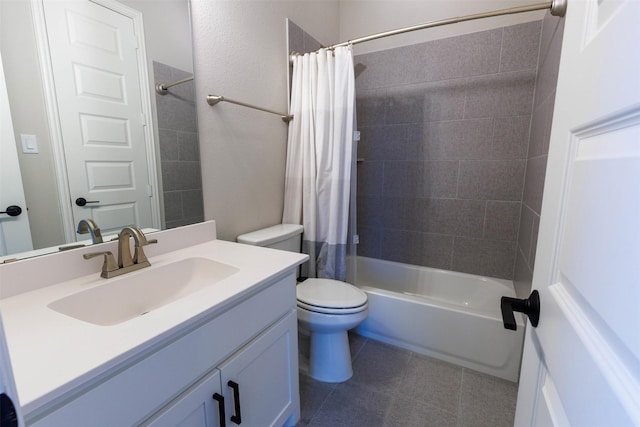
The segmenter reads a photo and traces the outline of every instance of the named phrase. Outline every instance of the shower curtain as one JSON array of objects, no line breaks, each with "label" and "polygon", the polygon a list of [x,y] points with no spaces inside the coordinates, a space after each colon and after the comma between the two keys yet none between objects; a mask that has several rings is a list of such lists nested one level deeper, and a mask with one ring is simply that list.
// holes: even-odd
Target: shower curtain
[{"label": "shower curtain", "polygon": [[352,50],[351,46],[337,48],[333,51],[323,49],[294,58],[290,115],[295,116],[289,127],[285,182],[285,195],[283,223],[302,224],[304,228],[302,250],[310,256],[307,276],[344,280],[346,276],[346,254],[353,137],[355,115],[355,82]]}]

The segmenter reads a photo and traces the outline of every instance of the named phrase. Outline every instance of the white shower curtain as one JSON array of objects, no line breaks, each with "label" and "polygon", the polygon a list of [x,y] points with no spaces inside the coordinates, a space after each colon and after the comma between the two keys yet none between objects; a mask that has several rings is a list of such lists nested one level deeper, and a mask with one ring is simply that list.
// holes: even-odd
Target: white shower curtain
[{"label": "white shower curtain", "polygon": [[294,58],[291,103],[291,112],[294,118],[289,127],[285,183],[285,195],[283,223],[303,224],[303,252],[310,254],[307,276],[344,280],[346,276],[346,253],[355,105],[355,84],[352,47],[337,47],[333,52],[324,49]]}]

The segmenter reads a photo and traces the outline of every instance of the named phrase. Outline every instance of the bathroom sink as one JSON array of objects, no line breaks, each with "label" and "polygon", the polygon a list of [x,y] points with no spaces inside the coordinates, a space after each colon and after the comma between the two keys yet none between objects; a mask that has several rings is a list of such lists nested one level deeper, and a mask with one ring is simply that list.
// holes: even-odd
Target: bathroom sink
[{"label": "bathroom sink", "polygon": [[145,314],[229,277],[239,271],[236,267],[204,258],[195,257],[156,267],[154,266],[123,275],[113,279],[106,280],[99,286],[64,297],[49,304],[50,309],[82,321],[105,326],[118,324]]}]

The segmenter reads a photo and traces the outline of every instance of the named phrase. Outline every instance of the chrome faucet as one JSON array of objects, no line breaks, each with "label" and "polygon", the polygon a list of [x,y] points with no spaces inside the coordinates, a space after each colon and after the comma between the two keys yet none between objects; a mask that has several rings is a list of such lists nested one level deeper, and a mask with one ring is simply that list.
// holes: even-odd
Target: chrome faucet
[{"label": "chrome faucet", "polygon": [[83,234],[90,233],[93,244],[99,243],[103,243],[103,240],[100,229],[96,223],[96,222],[91,219],[81,219],[78,225],[77,232],[79,234]]},{"label": "chrome faucet", "polygon": [[[138,270],[147,267],[151,265],[143,251],[143,247],[149,244],[157,243],[157,239],[147,239],[143,232],[139,229],[135,227],[124,227],[118,235],[118,261],[116,262],[111,251],[87,253],[82,256],[86,259],[90,259],[97,256],[104,255],[104,260],[102,268],[101,277],[108,278],[115,277],[129,272]],[[132,257],[129,241],[132,236],[134,240],[134,253]]]}]

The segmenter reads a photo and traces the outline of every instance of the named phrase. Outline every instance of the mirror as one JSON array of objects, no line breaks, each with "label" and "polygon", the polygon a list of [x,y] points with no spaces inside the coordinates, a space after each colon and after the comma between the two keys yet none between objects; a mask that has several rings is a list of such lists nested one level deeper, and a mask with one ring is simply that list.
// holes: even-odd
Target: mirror
[{"label": "mirror", "polygon": [[[136,181],[136,186],[148,192],[157,213],[153,219],[137,225],[148,229],[171,228],[204,220],[195,101],[194,81],[189,81],[169,88],[165,95],[158,94],[155,89],[156,83],[168,84],[193,76],[193,66],[189,0],[71,0],[71,3],[98,5],[111,10],[132,10],[141,15],[144,29],[144,48],[139,50],[147,53],[141,60],[147,78],[146,87],[139,90],[143,103],[149,105],[144,138],[148,141],[146,156],[151,177],[145,182]],[[22,178],[34,253],[5,255],[0,260],[35,255],[43,248],[52,248],[56,252],[59,246],[88,239],[89,234],[79,235],[76,230],[78,214],[68,215],[79,209],[76,200],[80,196],[70,189],[77,180],[71,173],[71,169],[78,166],[69,154],[57,154],[54,146],[60,120],[52,120],[47,95],[51,85],[42,69],[47,69],[42,51],[42,33],[46,38],[45,21],[39,22],[37,11],[42,0],[0,2],[0,46],[11,113],[18,152],[18,162]],[[87,211],[80,210],[80,215],[93,218],[102,229],[103,235],[110,234],[109,218],[102,220]],[[92,21],[85,19],[91,32],[98,28]],[[66,104],[58,102],[61,117],[65,114]],[[33,142],[27,149],[21,142],[26,139]],[[54,64],[56,51],[52,48],[50,61]],[[66,168],[67,174],[55,173]],[[70,201],[62,204],[65,194]],[[70,138],[59,138],[62,144]]]}]

